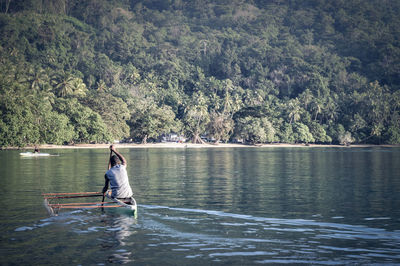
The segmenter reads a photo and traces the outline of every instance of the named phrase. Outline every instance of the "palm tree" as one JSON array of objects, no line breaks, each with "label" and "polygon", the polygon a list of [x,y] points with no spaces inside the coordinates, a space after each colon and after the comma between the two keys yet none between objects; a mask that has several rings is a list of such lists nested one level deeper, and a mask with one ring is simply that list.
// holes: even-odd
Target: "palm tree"
[{"label": "palm tree", "polygon": [[65,73],[64,71],[61,75],[57,75],[55,88],[56,92],[59,97],[66,97],[67,95],[71,95],[73,92],[73,87],[74,77],[69,73]]},{"label": "palm tree", "polygon": [[81,97],[85,96],[88,90],[85,84],[81,78],[74,77],[72,74],[63,72],[63,74],[58,76],[56,80],[56,87],[55,85],[56,92],[59,97],[65,97],[70,96]]},{"label": "palm tree", "polygon": [[192,143],[204,143],[200,136],[205,130],[205,128],[209,121],[208,107],[206,97],[200,92],[196,93],[192,96],[191,103],[188,104],[185,109],[185,119],[187,131],[192,135]]},{"label": "palm tree", "polygon": [[323,103],[321,99],[320,98],[316,98],[311,102],[312,106],[311,108],[314,113],[314,121],[316,121],[318,116],[322,111]]},{"label": "palm tree", "polygon": [[325,107],[323,111],[323,114],[327,122],[328,121],[335,121],[336,117],[337,119],[338,110],[338,106],[336,102],[331,98],[329,97],[326,102]]},{"label": "palm tree", "polygon": [[34,90],[38,91],[43,88],[44,85],[49,82],[49,78],[45,70],[40,67],[36,66],[33,68],[29,68],[27,82],[29,82],[30,86],[31,89]]},{"label": "palm tree", "polygon": [[86,85],[81,78],[74,78],[72,84],[73,85],[72,88],[73,90],[72,95],[78,97],[84,97],[88,91]]},{"label": "palm tree", "polygon": [[313,95],[311,91],[307,88],[300,96],[300,101],[304,104],[304,108],[307,110],[308,105],[312,102],[313,98]]},{"label": "palm tree", "polygon": [[101,81],[97,82],[96,87],[97,85],[97,91],[102,92],[106,91],[107,90],[107,86],[103,80],[99,80]]},{"label": "palm tree", "polygon": [[288,115],[290,120],[289,123],[290,124],[292,124],[292,122],[296,122],[300,119],[301,109],[299,100],[297,98],[289,101],[288,106],[289,111]]},{"label": "palm tree", "polygon": [[213,137],[215,138],[215,143],[217,144],[221,141],[219,140],[223,140],[228,141],[229,137],[233,131],[234,126],[234,122],[233,120],[228,114],[220,113],[213,111],[212,111],[210,115],[210,122],[208,126],[209,134]]}]

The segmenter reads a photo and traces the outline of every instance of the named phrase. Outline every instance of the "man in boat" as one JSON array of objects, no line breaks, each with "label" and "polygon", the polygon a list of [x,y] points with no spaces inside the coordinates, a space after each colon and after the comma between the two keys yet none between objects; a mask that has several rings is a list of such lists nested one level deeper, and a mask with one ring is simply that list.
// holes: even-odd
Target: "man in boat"
[{"label": "man in boat", "polygon": [[37,145],[35,145],[34,152],[32,153],[40,153],[40,151]]},{"label": "man in boat", "polygon": [[[133,193],[129,183],[128,175],[126,170],[127,162],[125,158],[115,149],[114,145],[111,145],[110,148],[111,154],[114,153],[110,158],[108,169],[109,169],[105,174],[105,184],[103,190],[102,189],[103,194],[108,196],[112,198],[118,198],[123,199],[131,197]],[[109,184],[111,191],[107,191]]]}]

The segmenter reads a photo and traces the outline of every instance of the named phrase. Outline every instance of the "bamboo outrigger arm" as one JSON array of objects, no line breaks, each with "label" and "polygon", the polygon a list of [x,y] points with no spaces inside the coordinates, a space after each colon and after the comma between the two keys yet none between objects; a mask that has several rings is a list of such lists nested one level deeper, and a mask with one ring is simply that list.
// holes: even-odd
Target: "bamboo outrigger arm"
[{"label": "bamboo outrigger arm", "polygon": [[103,202],[105,201],[97,202],[81,202],[53,203],[53,201],[57,201],[61,199],[72,199],[103,196],[104,194],[100,192],[82,192],[78,193],[43,193],[44,200],[45,206],[51,216],[58,215],[59,209],[80,209],[109,208],[113,208],[120,207],[127,208],[133,211],[135,218],[137,218],[137,205],[135,199],[132,197],[124,200],[111,198],[107,197],[112,201]]}]

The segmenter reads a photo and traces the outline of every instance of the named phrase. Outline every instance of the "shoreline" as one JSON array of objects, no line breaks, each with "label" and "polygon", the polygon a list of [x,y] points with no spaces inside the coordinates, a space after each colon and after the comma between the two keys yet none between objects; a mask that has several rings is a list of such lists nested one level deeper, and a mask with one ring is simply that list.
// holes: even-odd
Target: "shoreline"
[{"label": "shoreline", "polygon": [[[113,143],[118,148],[261,148],[273,148],[280,147],[291,148],[296,147],[309,148],[313,148],[317,147],[322,148],[362,148],[385,147],[400,147],[400,145],[385,145],[363,144],[356,144],[348,146],[343,145],[323,144],[287,144],[283,143],[265,144],[250,145],[246,144],[242,144],[224,143],[216,144],[208,143],[204,144],[182,143],[166,142],[168,143],[150,143],[146,144],[128,143]],[[85,144],[65,145],[61,145],[43,144],[37,146],[41,149],[108,149],[111,144]],[[14,147],[5,147],[1,149],[5,150],[33,150],[35,146],[27,146],[22,148]]]}]

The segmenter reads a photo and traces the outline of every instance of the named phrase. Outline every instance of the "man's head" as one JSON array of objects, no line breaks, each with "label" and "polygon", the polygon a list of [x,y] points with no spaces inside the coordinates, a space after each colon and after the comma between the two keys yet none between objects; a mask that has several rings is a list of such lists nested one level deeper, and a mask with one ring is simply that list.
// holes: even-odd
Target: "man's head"
[{"label": "man's head", "polygon": [[111,167],[115,166],[116,165],[121,163],[121,162],[117,155],[113,155],[110,160],[111,162]]}]

